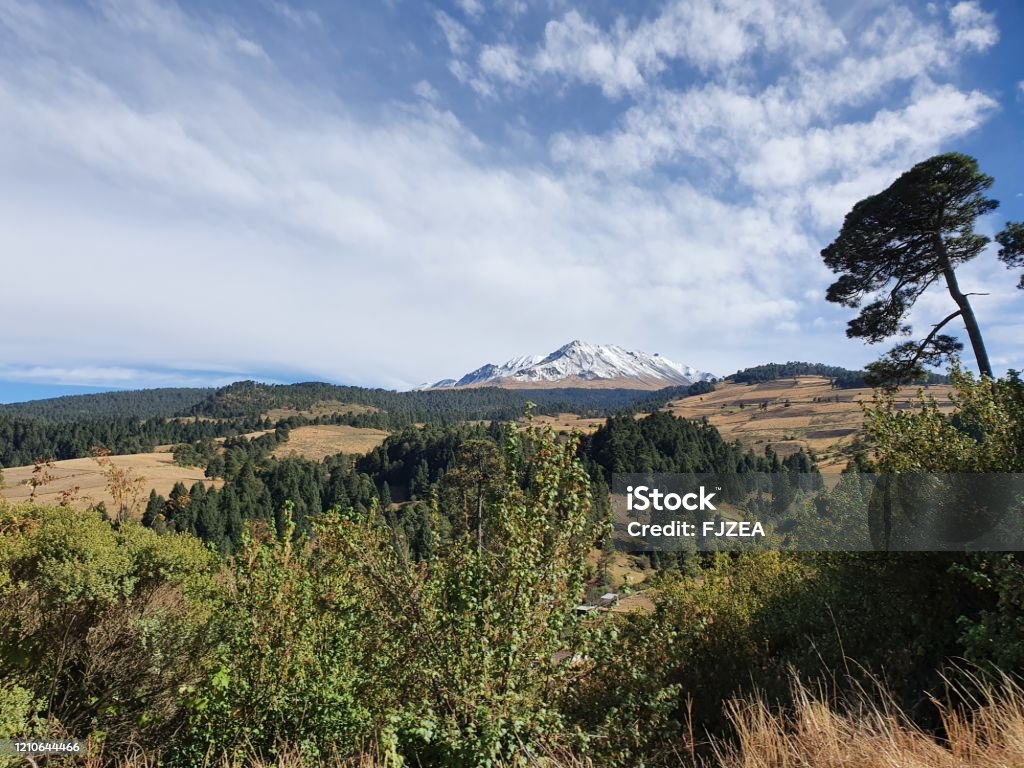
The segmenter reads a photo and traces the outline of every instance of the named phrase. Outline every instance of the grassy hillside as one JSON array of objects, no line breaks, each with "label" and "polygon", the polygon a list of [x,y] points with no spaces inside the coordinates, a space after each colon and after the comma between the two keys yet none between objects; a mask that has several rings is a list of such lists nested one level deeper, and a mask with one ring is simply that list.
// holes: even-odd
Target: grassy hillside
[{"label": "grassy hillside", "polygon": [[[81,458],[54,462],[44,470],[51,479],[37,490],[36,499],[41,503],[57,504],[66,495],[73,508],[84,509],[102,502],[107,509],[114,509],[114,502],[109,487],[109,478],[103,468],[92,458]],[[178,481],[190,487],[196,482],[201,481],[210,485],[216,485],[206,479],[202,468],[177,466],[169,452],[152,452],[109,457],[116,467],[130,472],[130,476],[141,480],[139,487],[139,506],[143,505],[151,489],[162,495],[168,495]],[[4,468],[4,487],[0,492],[0,496],[12,502],[28,501],[32,492],[30,481],[33,477],[34,466]]]},{"label": "grassy hillside", "polygon": [[273,456],[282,457],[294,455],[314,461],[320,461],[326,457],[341,453],[360,455],[368,452],[385,441],[388,435],[386,431],[369,428],[360,428],[343,425],[312,425],[297,428],[290,431],[288,441],[275,449]]},{"label": "grassy hillside", "polygon": [[[714,392],[674,401],[666,407],[669,412],[688,419],[707,418],[729,441],[738,440],[746,447],[761,451],[769,444],[779,455],[787,455],[802,448],[816,451],[821,471],[840,471],[847,465],[849,449],[862,429],[864,417],[861,403],[871,402],[874,392],[871,388],[833,388],[828,377],[804,375],[752,383],[720,383]],[[923,389],[937,400],[946,413],[954,408],[948,397],[953,389],[946,383],[926,387],[906,386],[896,394],[898,408],[909,409],[918,402],[917,393]]]}]

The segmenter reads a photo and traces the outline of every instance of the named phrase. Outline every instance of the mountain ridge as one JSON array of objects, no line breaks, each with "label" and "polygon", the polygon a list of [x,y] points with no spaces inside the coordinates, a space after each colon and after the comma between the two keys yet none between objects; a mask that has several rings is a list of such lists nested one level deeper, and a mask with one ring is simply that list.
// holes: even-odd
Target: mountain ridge
[{"label": "mountain ridge", "polygon": [[701,381],[712,381],[716,376],[690,366],[677,363],[660,355],[631,351],[614,344],[593,344],[574,339],[546,356],[528,355],[517,357],[500,364],[488,363],[456,379],[449,378],[421,385],[417,390],[460,389],[484,386],[495,386],[505,388],[544,388],[556,383],[562,386],[573,386],[597,388],[611,387],[653,390],[671,386],[685,386]]}]

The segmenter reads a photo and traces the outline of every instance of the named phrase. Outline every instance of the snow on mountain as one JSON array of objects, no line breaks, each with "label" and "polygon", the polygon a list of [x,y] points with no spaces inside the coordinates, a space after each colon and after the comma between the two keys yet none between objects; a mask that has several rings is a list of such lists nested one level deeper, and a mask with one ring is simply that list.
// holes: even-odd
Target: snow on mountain
[{"label": "snow on mountain", "polygon": [[455,380],[447,379],[421,387],[423,389],[482,386],[522,387],[561,386],[614,386],[649,389],[680,385],[713,379],[714,375],[672,361],[662,356],[630,351],[616,345],[596,345],[576,340],[565,345],[547,356],[522,356],[498,365],[487,364]]}]

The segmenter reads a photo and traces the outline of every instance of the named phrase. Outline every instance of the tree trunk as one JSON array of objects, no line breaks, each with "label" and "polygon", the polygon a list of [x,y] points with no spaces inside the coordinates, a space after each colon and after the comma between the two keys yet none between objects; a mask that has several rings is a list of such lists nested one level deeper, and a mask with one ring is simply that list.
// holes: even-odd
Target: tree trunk
[{"label": "tree trunk", "polygon": [[958,281],[940,235],[935,235],[936,247],[938,251],[940,263],[946,282],[949,293],[960,309],[977,363],[980,374],[995,379],[992,370],[981,332],[968,297],[960,290]]}]

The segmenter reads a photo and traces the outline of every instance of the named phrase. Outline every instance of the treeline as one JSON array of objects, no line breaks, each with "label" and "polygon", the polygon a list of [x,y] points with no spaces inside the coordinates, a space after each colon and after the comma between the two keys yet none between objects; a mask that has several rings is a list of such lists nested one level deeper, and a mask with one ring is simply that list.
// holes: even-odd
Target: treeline
[{"label": "treeline", "polygon": [[644,404],[686,396],[689,387],[672,387],[656,392],[627,389],[601,389],[563,388],[516,390],[493,387],[403,392],[315,383],[271,385],[246,380],[220,389],[190,409],[189,414],[218,418],[251,416],[279,408],[307,410],[320,403],[331,402],[371,406],[386,412],[389,425],[394,429],[422,422],[446,424],[470,420],[512,420],[522,415],[528,403],[533,402],[541,414],[564,412],[590,416],[601,415]]},{"label": "treeline", "polygon": [[[284,511],[287,507],[294,536],[310,534],[312,518],[333,509],[348,509],[357,515],[365,515],[375,506],[388,512],[387,521],[408,543],[412,557],[429,557],[430,500],[455,462],[460,448],[470,442],[485,443],[497,451],[511,427],[494,421],[489,424],[428,425],[408,428],[387,438],[383,444],[361,458],[338,454],[317,462],[299,457],[275,458],[271,451],[289,437],[286,425],[256,438],[235,437],[225,440],[221,449],[209,439],[174,447],[176,462],[204,467],[207,477],[225,480],[220,490],[197,481],[190,489],[178,483],[166,499],[152,491],[142,517],[143,524],[161,532],[187,532],[215,545],[223,554],[238,551],[245,521],[261,521],[279,532],[285,531]],[[437,533],[444,538],[452,523],[446,520]],[[394,502],[412,502],[394,506]]]},{"label": "treeline", "polygon": [[190,489],[180,482],[175,485],[166,499],[152,490],[141,519],[143,524],[160,532],[185,532],[211,543],[227,555],[240,547],[244,521],[262,521],[283,532],[283,512],[288,505],[297,536],[309,533],[311,518],[333,508],[350,508],[363,515],[380,497],[372,477],[356,470],[353,458],[341,454],[316,462],[298,457],[274,458],[271,452],[289,438],[289,427],[280,425],[273,430],[252,438],[238,436],[226,438],[220,446],[210,438],[177,445],[172,449],[175,460],[179,465],[204,467],[206,477],[224,479],[224,485],[218,489],[197,481]]},{"label": "treeline", "polygon": [[318,463],[295,457],[276,459],[260,464],[250,460],[239,465],[220,490],[197,481],[190,489],[181,483],[175,484],[167,499],[151,490],[142,518],[143,524],[161,533],[188,533],[214,545],[223,555],[237,552],[242,543],[245,522],[260,521],[279,531],[285,531],[284,513],[288,508],[297,535],[309,534],[311,518],[333,508],[347,508],[364,515],[380,496],[370,476],[356,471],[350,458],[340,455]]},{"label": "treeline", "polygon": [[[737,383],[757,383],[799,376],[821,376],[831,379],[834,388],[861,388],[871,386],[866,379],[867,372],[863,370],[853,370],[825,364],[791,361],[786,363],[769,363],[740,370],[728,378]],[[912,383],[917,384],[948,384],[950,380],[946,375],[927,372]]]},{"label": "treeline", "polygon": [[97,448],[116,454],[140,453],[153,451],[157,445],[184,442],[243,433],[262,428],[265,423],[257,417],[247,417],[221,421],[158,418],[146,419],[116,417],[84,418],[73,421],[49,420],[0,414],[0,465],[6,467],[27,465],[38,459],[60,460],[87,457]]},{"label": "treeline", "polygon": [[[281,426],[292,429],[304,425],[335,424],[396,431],[417,423],[452,424],[467,421],[508,421],[520,417],[532,401],[540,414],[572,413],[587,416],[602,416],[611,413],[655,410],[671,400],[712,390],[714,385],[703,382],[687,387],[670,387],[655,392],[619,389],[589,389],[510,390],[491,388],[426,392],[401,392],[324,384],[269,385],[248,381],[217,389],[160,389],[55,398],[0,407],[0,466],[24,466],[38,459],[63,460],[88,456],[96,447],[115,454],[148,452],[161,444],[187,443]],[[337,412],[314,416],[297,413],[327,402],[339,403]],[[274,423],[262,417],[267,411],[280,408],[298,411]],[[376,410],[360,412],[345,411],[342,405],[368,405]]]},{"label": "treeline", "polygon": [[606,481],[610,481],[612,473],[731,473],[779,471],[784,468],[799,471],[812,471],[813,459],[802,451],[787,458],[784,465],[770,450],[764,455],[758,455],[735,442],[724,441],[719,431],[705,420],[691,421],[662,412],[655,412],[641,419],[626,415],[610,417],[602,427],[582,440],[580,448],[581,456],[592,466],[599,467]]},{"label": "treeline", "polygon": [[214,388],[156,388],[150,389],[64,396],[11,404],[0,404],[0,416],[16,416],[42,419],[52,421],[68,421],[84,419],[115,418],[145,419],[174,416],[184,412],[214,393]]}]

